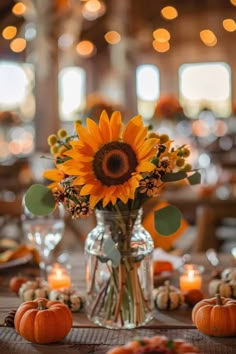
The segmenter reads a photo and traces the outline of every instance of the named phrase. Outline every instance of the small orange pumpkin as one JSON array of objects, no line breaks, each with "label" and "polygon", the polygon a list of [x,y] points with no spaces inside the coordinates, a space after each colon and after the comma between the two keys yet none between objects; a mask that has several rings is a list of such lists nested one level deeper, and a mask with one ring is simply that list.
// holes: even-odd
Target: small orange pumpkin
[{"label": "small orange pumpkin", "polygon": [[204,296],[203,292],[199,289],[189,289],[184,295],[184,300],[186,304],[190,307],[192,307],[198,303],[199,301],[203,300]]},{"label": "small orange pumpkin", "polygon": [[29,279],[25,276],[18,274],[20,275],[17,275],[11,278],[9,283],[9,287],[14,293],[18,294],[20,288],[22,284],[26,283]]},{"label": "small orange pumpkin", "polygon": [[223,297],[222,297],[217,293],[216,297],[208,299],[204,299],[197,303],[194,307],[192,313],[192,319],[199,331],[205,334],[218,337],[229,336],[236,336],[236,301],[232,299]]},{"label": "small orange pumpkin", "polygon": [[42,344],[51,343],[56,342],[63,339],[69,332],[72,326],[73,320],[71,312],[67,306],[58,301],[49,301],[44,298],[39,298],[32,301],[27,301],[21,304],[16,313],[14,321],[16,331],[24,338],[32,342]]}]

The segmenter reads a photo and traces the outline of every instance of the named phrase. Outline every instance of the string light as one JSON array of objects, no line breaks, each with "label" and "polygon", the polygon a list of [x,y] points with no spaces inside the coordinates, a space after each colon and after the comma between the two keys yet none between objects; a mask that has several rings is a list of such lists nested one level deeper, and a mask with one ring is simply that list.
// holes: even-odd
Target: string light
[{"label": "string light", "polygon": [[101,16],[105,13],[106,9],[105,4],[102,2],[98,0],[88,0],[84,5],[82,11],[83,16],[88,20],[94,20]]},{"label": "string light", "polygon": [[231,4],[234,6],[236,6],[236,0],[230,0]]},{"label": "string light", "polygon": [[217,39],[214,33],[210,30],[206,29],[207,30],[202,30],[200,33],[200,37],[203,43],[208,46],[215,46],[217,42]]},{"label": "string light", "polygon": [[18,53],[23,51],[26,47],[26,40],[22,38],[17,38],[12,41],[11,40],[10,47],[13,52],[14,52]]},{"label": "string light", "polygon": [[76,50],[79,55],[85,57],[89,57],[95,54],[95,48],[94,44],[90,41],[86,40],[79,42],[76,47]]},{"label": "string light", "polygon": [[160,28],[156,29],[153,33],[154,39],[159,42],[165,42],[169,41],[171,36],[170,35],[169,31],[163,28]]},{"label": "string light", "polygon": [[155,39],[152,43],[153,47],[155,51],[163,53],[166,52],[170,49],[170,43],[168,41],[164,42],[160,42],[156,40]]},{"label": "string light", "polygon": [[229,32],[232,32],[236,30],[236,24],[234,20],[232,19],[227,19],[223,20],[222,24],[224,29]]},{"label": "string light", "polygon": [[17,28],[14,26],[8,26],[2,31],[2,35],[4,39],[9,40],[13,39],[16,36],[17,32]]},{"label": "string light", "polygon": [[164,18],[168,20],[172,20],[176,18],[178,16],[178,12],[176,8],[172,6],[167,6],[161,9],[161,14]]},{"label": "string light", "polygon": [[17,16],[21,16],[26,12],[26,8],[25,4],[21,2],[17,2],[13,7],[12,10],[13,14]]},{"label": "string light", "polygon": [[108,43],[113,45],[119,43],[121,39],[121,38],[120,34],[116,31],[110,31],[106,33],[104,37],[105,37],[105,39]]}]

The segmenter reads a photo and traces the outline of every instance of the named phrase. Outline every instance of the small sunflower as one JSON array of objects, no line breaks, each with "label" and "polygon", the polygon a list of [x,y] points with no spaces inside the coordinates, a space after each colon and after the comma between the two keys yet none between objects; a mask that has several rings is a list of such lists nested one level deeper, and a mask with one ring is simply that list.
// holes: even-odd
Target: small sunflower
[{"label": "small sunflower", "polygon": [[129,121],[123,131],[123,126],[120,112],[114,112],[109,120],[107,113],[103,111],[100,117],[98,126],[92,119],[87,118],[87,128],[77,124],[76,129],[79,139],[80,140],[71,142],[72,149],[65,153],[70,159],[60,165],[60,169],[68,176],[75,176],[74,185],[81,185],[80,196],[90,196],[90,207],[94,208],[101,200],[104,208],[110,202],[114,205],[119,198],[125,205],[129,199],[135,199],[135,191],[139,186],[139,182],[142,178],[142,173],[152,172],[156,166],[150,162],[156,155],[157,151],[157,138],[147,138],[147,132],[148,128],[143,125],[141,116],[135,116]]}]

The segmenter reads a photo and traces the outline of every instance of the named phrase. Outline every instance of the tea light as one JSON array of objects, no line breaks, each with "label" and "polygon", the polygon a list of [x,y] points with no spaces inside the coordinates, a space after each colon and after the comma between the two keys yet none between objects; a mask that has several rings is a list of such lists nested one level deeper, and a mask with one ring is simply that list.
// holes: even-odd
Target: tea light
[{"label": "tea light", "polygon": [[56,263],[55,263],[51,269],[48,275],[48,282],[51,289],[70,288],[71,284],[71,278],[69,274],[67,269],[62,267],[60,264]]},{"label": "tea light", "polygon": [[183,273],[180,277],[180,289],[183,291],[185,291],[193,289],[201,289],[202,283],[202,278],[201,273],[202,273],[204,269],[203,266],[200,266],[192,264],[185,264],[181,270],[182,274]]}]

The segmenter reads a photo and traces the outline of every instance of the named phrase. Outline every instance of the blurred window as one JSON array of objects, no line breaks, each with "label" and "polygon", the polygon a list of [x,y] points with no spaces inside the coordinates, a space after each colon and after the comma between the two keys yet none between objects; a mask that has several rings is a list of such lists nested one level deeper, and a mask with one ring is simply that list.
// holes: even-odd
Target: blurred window
[{"label": "blurred window", "polygon": [[86,97],[86,75],[85,70],[79,67],[66,67],[60,71],[59,76],[59,107],[60,119],[63,121],[69,121],[77,119],[80,117],[80,113],[84,110]]},{"label": "blurred window", "polygon": [[228,64],[221,62],[212,62],[210,63],[205,63],[183,64],[179,70],[179,83],[180,101],[184,109],[185,114],[190,117],[194,118],[198,117],[198,115],[202,110],[207,109],[213,111],[217,117],[228,117],[231,113],[231,70]]},{"label": "blurred window", "polygon": [[32,64],[18,63],[10,61],[0,61],[0,111],[13,111],[18,114],[22,121],[32,121],[35,111],[35,100],[33,92],[34,84],[34,72]]},{"label": "blurred window", "polygon": [[160,80],[159,69],[155,65],[145,64],[146,65],[141,65],[136,68],[136,85],[137,105],[138,113],[142,115],[144,119],[149,119],[153,116],[155,108],[156,102],[160,95]]}]

